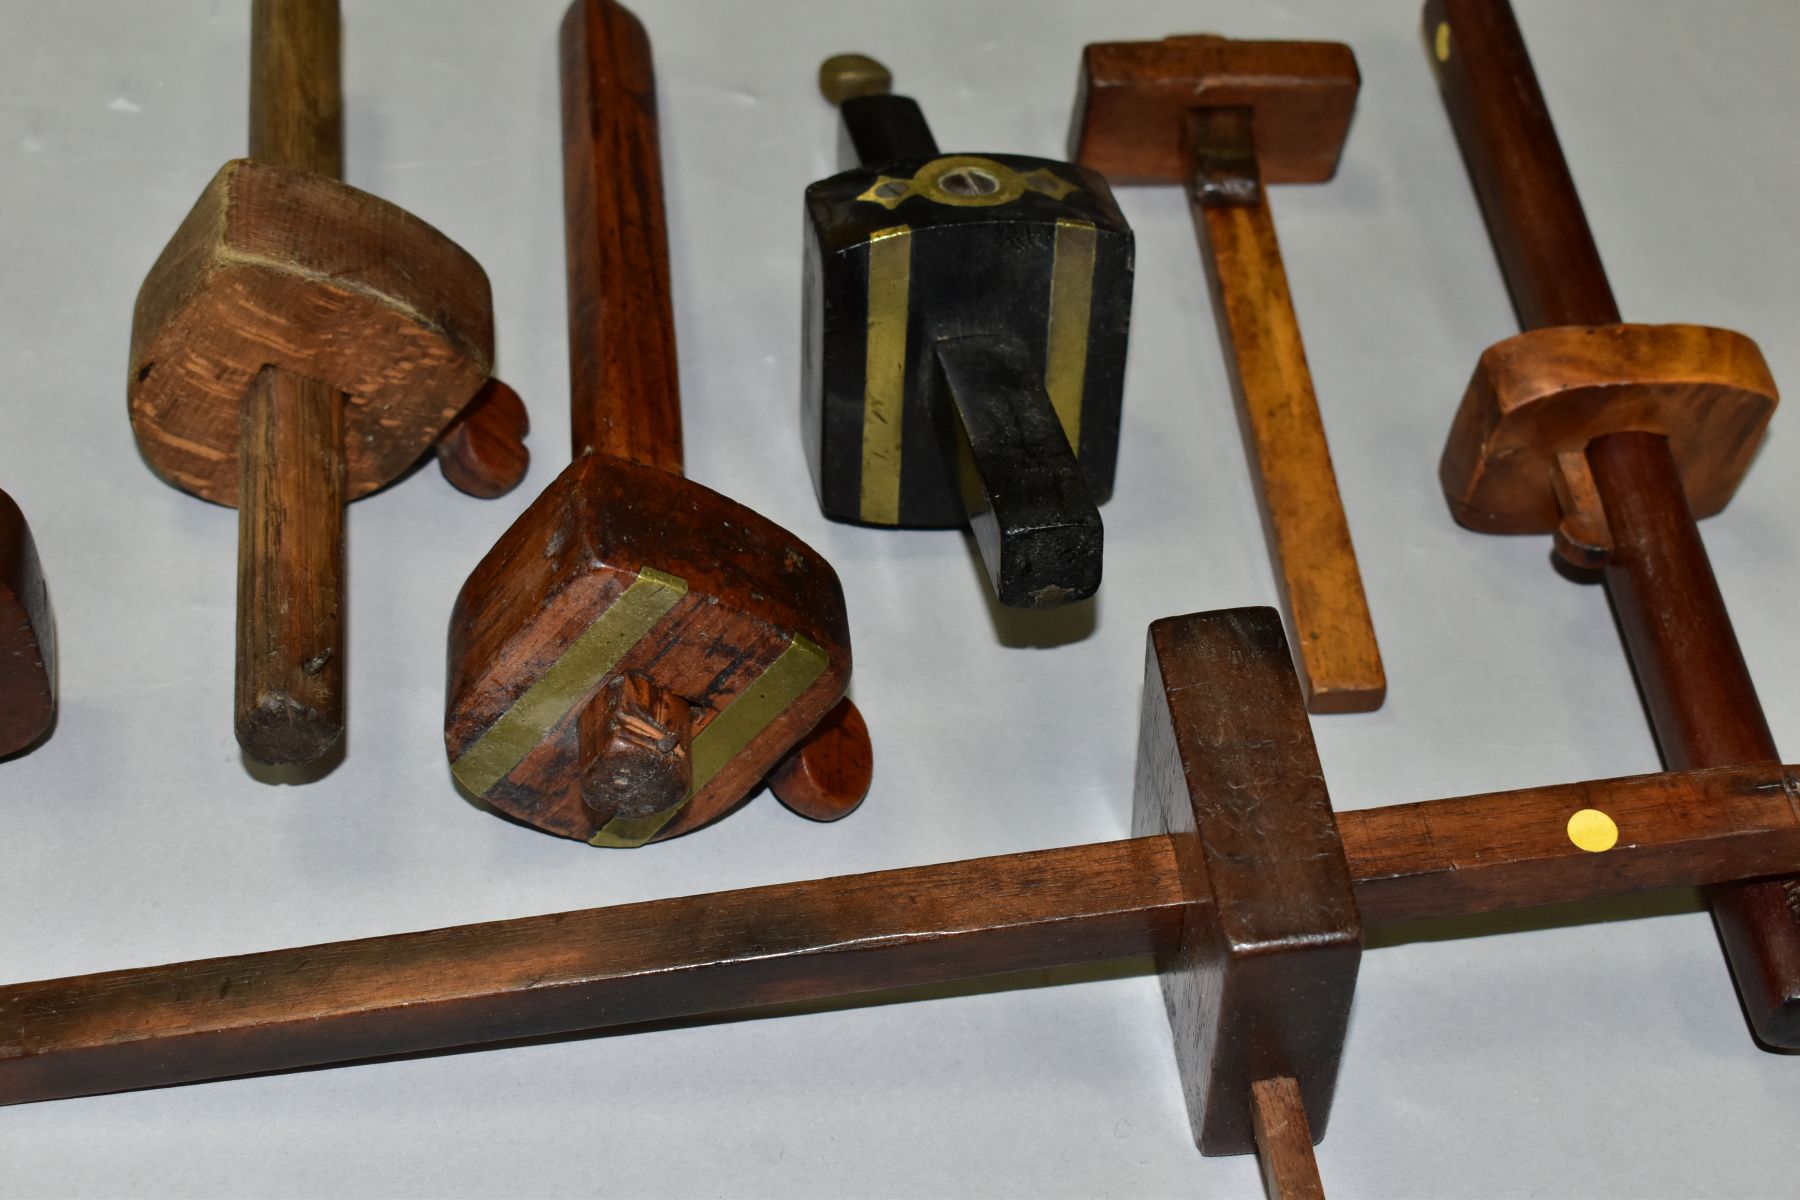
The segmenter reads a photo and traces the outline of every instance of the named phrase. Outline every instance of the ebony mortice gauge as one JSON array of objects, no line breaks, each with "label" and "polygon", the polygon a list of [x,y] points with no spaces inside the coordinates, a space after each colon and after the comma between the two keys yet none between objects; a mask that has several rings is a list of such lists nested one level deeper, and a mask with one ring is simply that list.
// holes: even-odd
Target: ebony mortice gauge
[{"label": "ebony mortice gauge", "polygon": [[1133,270],[1131,233],[1101,175],[1072,163],[1015,155],[941,154],[915,100],[890,94],[888,72],[873,60],[847,54],[824,63],[820,85],[842,114],[842,173],[808,187],[802,414],[808,457],[822,509],[832,519],[891,527],[970,527],[999,602],[1012,607],[1047,608],[1088,598],[1100,585],[1103,537],[1098,509],[1113,486]]}]

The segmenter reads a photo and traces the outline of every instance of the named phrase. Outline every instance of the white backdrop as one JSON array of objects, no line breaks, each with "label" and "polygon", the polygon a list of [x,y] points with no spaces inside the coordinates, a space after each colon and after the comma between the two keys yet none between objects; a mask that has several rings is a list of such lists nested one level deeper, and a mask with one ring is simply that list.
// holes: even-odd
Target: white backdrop
[{"label": "white backdrop", "polygon": [[[350,755],[325,781],[300,789],[252,780],[230,736],[235,516],[161,485],[138,459],[123,408],[130,306],[144,272],[216,166],[245,145],[247,4],[0,0],[0,482],[29,514],[51,582],[62,648],[61,724],[42,750],[0,765],[0,980],[38,978],[1118,837],[1127,829],[1145,624],[1162,615],[1275,599],[1190,220],[1177,189],[1121,190],[1139,239],[1136,303],[1117,496],[1105,509],[1108,578],[1090,634],[1044,649],[1059,627],[997,625],[960,534],[874,532],[822,520],[805,474],[797,420],[801,188],[833,168],[834,114],[813,89],[818,60],[845,48],[877,53],[924,104],[944,149],[1061,154],[1081,44],[1193,31],[1349,41],[1366,81],[1340,176],[1330,186],[1276,189],[1272,202],[1391,683],[1382,712],[1317,720],[1319,750],[1340,809],[1655,769],[1658,760],[1602,593],[1553,574],[1547,540],[1480,537],[1452,524],[1434,477],[1440,444],[1479,350],[1517,328],[1415,29],[1416,3],[1283,3],[640,0],[658,56],[690,473],[796,531],[835,562],[848,592],[858,659],[853,692],[877,738],[877,785],[863,810],[835,827],[805,823],[765,796],[703,834],[635,852],[598,852],[484,816],[453,791],[440,742],[445,627],[453,595],[475,561],[564,464],[568,446],[555,35],[563,0],[347,0],[347,179],[421,214],[475,253],[494,280],[502,371],[533,407],[532,475],[497,503],[462,497],[429,468],[350,510]],[[1202,1159],[1191,1147],[1159,992],[1146,963],[918,1000],[11,1108],[0,1114],[0,1193],[12,1195],[1255,1196],[1254,1161]],[[1707,916],[1686,894],[1376,938],[1364,966],[1322,1169],[1337,1196],[1793,1195],[1800,1166],[1800,1062],[1753,1049]],[[1756,337],[1780,381],[1800,381],[1799,9],[1790,4],[1521,0],[1521,19],[1627,319],[1716,323]],[[1791,756],[1800,709],[1800,640],[1793,635],[1800,447],[1784,414],[1734,505],[1704,530],[1772,725]]]}]

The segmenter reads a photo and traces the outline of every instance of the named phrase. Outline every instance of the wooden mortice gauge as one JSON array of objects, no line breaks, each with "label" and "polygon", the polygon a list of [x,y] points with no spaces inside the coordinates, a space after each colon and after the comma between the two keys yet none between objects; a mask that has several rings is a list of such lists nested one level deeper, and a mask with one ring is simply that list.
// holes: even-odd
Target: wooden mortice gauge
[{"label": "wooden mortice gauge", "polygon": [[1682,885],[1726,883],[1800,870],[1800,781],[1781,764],[1663,773],[1333,814],[1278,613],[1257,607],[1163,619],[1150,628],[1131,839],[1089,845],[0,987],[0,1103],[45,1100],[732,1011],[1146,954],[1157,956],[1196,1142],[1206,1154],[1261,1153],[1285,1196],[1317,1185],[1310,1144],[1326,1125],[1366,928]]},{"label": "wooden mortice gauge", "polygon": [[1361,82],[1350,47],[1334,43],[1238,41],[1208,34],[1156,41],[1094,44],[1085,47],[1070,138],[1070,156],[1119,184],[1173,183],[1185,187],[1204,258],[1276,574],[1309,707],[1312,712],[1362,712],[1380,707],[1387,693],[1384,669],[1304,350],[1266,192],[1270,184],[1325,182],[1336,172]]},{"label": "wooden mortice gauge", "polygon": [[149,272],[134,311],[128,396],[133,432],[146,463],[173,486],[240,511],[235,732],[245,754],[256,763],[287,768],[329,759],[344,733],[344,505],[394,482],[437,444],[445,475],[463,491],[490,498],[516,485],[527,467],[524,409],[512,391],[492,381],[493,323],[489,280],[474,259],[435,228],[387,202],[343,184],[339,14],[336,0],[257,0],[252,9],[250,155],[221,167]]},{"label": "wooden mortice gauge", "polygon": [[[1557,553],[1577,570],[1601,570],[1667,767],[1692,768],[1778,761],[1778,753],[1695,522],[1723,509],[1744,477],[1776,405],[1776,388],[1756,343],[1736,332],[1701,326],[1623,324],[1518,26],[1506,0],[1432,0],[1423,11],[1426,46],[1525,332],[1484,351],[1452,426],[1439,472],[1456,520],[1482,532],[1552,534]],[[1752,1030],[1770,1048],[1800,1049],[1800,878],[1714,888],[1708,898]]]},{"label": "wooden mortice gauge", "polygon": [[787,806],[816,820],[836,819],[856,808],[869,787],[871,755],[867,728],[845,692],[851,674],[851,647],[842,588],[832,567],[818,552],[772,521],[684,476],[681,414],[651,47],[641,22],[611,0],[576,0],[565,17],[560,34],[574,460],[476,566],[457,597],[450,628],[444,738],[452,770],[462,787],[489,806],[542,830],[603,847],[630,848],[695,830],[734,810],[767,779]]}]

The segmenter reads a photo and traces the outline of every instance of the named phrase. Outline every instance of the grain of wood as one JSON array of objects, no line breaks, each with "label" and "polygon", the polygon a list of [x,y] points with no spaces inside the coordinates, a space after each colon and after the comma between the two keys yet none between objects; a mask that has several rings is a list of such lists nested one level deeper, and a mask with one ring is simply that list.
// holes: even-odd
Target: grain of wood
[{"label": "grain of wood", "polygon": [[[1148,954],[1178,965],[1184,930],[1214,921],[1214,904],[1168,834],[1121,841],[45,981],[0,987],[0,1104],[99,1093],[651,1021],[741,1011],[765,1004],[815,1002],[865,991]],[[1453,799],[1339,816],[1358,907],[1377,921],[1483,912],[1561,900],[1610,897],[1648,886],[1732,879],[1800,867],[1800,821],[1791,799],[1795,767],[1768,767],[1611,781]],[[1618,813],[1622,840],[1602,855],[1557,839],[1573,802]],[[1456,884],[1463,869],[1479,875],[1476,887]]]},{"label": "grain of wood", "polygon": [[1257,480],[1259,505],[1310,712],[1351,712],[1377,709],[1385,699],[1384,671],[1266,196],[1271,183],[1322,183],[1336,172],[1361,82],[1352,51],[1339,43],[1242,41],[1211,35],[1182,35],[1151,42],[1104,43],[1085,47],[1070,146],[1080,163],[1101,169],[1115,182],[1179,184],[1187,191],[1232,380],[1247,455]]},{"label": "grain of wood", "polygon": [[238,743],[257,761],[273,765],[301,764],[320,758],[342,735],[344,662],[342,625],[344,477],[342,446],[342,396],[330,385],[269,366],[257,376],[243,402],[240,481],[235,726]]},{"label": "grain of wood", "polygon": [[1204,246],[1248,452],[1255,472],[1269,549],[1289,618],[1310,712],[1361,712],[1379,708],[1386,696],[1385,674],[1272,220],[1265,198],[1251,205],[1209,206],[1194,202],[1194,218]]},{"label": "grain of wood", "polygon": [[1297,1083],[1289,1076],[1257,1080],[1252,1086],[1251,1097],[1255,1135],[1265,1188],[1269,1200],[1324,1200],[1324,1192],[1313,1150],[1313,1140]]}]

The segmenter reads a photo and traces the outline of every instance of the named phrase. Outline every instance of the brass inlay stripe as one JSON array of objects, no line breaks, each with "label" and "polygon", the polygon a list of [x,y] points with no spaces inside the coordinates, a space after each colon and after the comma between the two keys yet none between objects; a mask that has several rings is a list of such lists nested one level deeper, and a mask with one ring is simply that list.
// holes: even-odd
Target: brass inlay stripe
[{"label": "brass inlay stripe", "polygon": [[1079,454],[1081,437],[1081,418],[1088,353],[1094,268],[1098,236],[1095,226],[1088,222],[1059,219],[1056,227],[1047,330],[1045,387],[1072,449]]},{"label": "brass inlay stripe", "polygon": [[[779,656],[695,736],[690,747],[692,778],[688,800],[705,788],[712,778],[797,700],[826,671],[830,660],[824,649],[797,633]],[[666,810],[642,818],[610,820],[589,842],[596,847],[636,847],[648,842],[686,806],[687,800]]]},{"label": "brass inlay stripe", "polygon": [[645,566],[634,580],[527,690],[451,765],[454,775],[472,794],[483,795],[511,772],[576,705],[583,700],[641,638],[645,636],[688,590],[684,579]]},{"label": "brass inlay stripe", "polygon": [[869,239],[865,378],[861,456],[860,519],[869,523],[897,525],[899,517],[911,247],[910,227],[902,225],[874,232]]},{"label": "brass inlay stripe", "polygon": [[590,845],[603,848],[635,848],[646,844],[686,806],[685,798],[682,802],[662,811],[635,818],[613,817],[589,841]]}]

